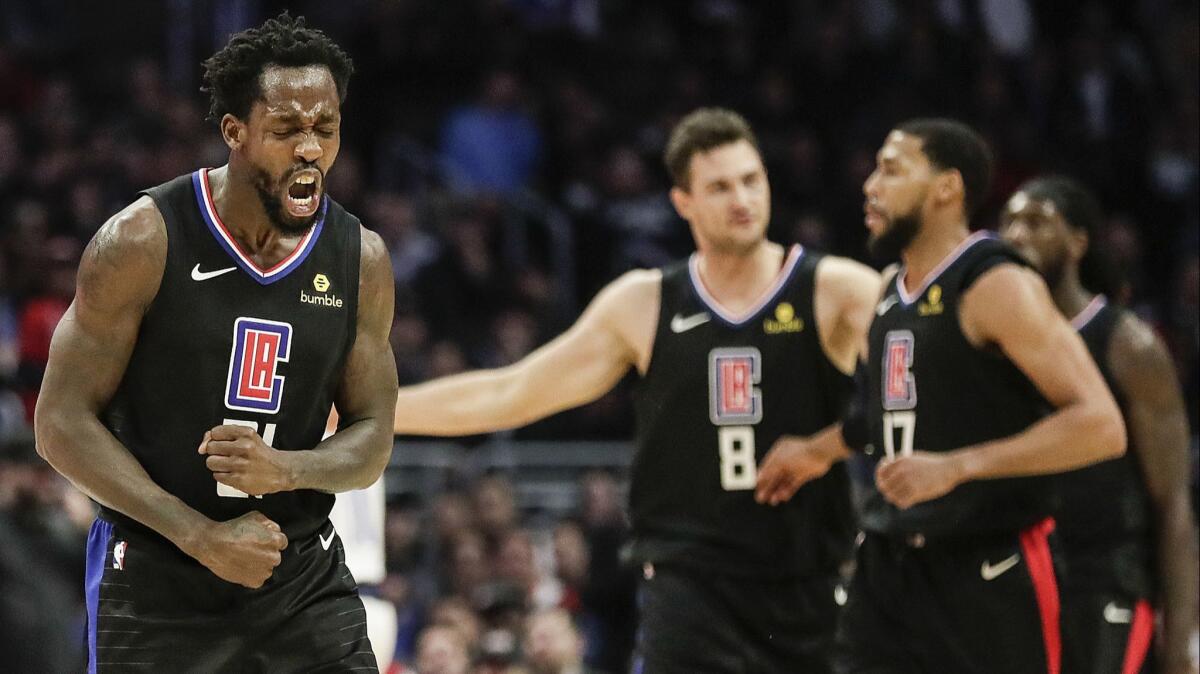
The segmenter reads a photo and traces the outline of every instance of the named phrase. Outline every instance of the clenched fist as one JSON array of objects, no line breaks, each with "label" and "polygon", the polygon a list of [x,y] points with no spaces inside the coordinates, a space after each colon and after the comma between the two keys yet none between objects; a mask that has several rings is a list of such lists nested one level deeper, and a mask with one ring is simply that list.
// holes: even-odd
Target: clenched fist
[{"label": "clenched fist", "polygon": [[199,532],[184,551],[196,559],[220,578],[252,589],[261,587],[272,574],[274,569],[281,562],[281,553],[289,544],[279,525],[258,511],[253,511],[232,520],[212,523]]},{"label": "clenched fist", "polygon": [[237,425],[220,425],[206,432],[198,450],[200,454],[207,456],[206,464],[217,482],[255,496],[291,490],[291,476],[286,467],[282,452],[267,445],[254,429]]}]

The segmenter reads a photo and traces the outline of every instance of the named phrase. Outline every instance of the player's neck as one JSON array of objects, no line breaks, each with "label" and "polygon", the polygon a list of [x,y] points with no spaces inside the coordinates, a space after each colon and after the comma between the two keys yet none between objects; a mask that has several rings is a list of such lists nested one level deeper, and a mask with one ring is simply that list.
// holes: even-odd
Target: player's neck
[{"label": "player's neck", "polygon": [[923,224],[915,237],[904,250],[901,256],[905,267],[904,282],[907,290],[912,291],[922,286],[929,275],[971,235],[965,220],[934,225],[930,223]]},{"label": "player's neck", "polygon": [[1094,299],[1095,295],[1084,288],[1076,271],[1072,270],[1065,270],[1063,277],[1052,290],[1052,295],[1055,303],[1064,316],[1070,321],[1082,312],[1090,303]]},{"label": "player's neck", "polygon": [[270,221],[252,184],[248,178],[240,179],[230,164],[208,171],[208,178],[214,206],[222,222],[245,251],[256,258],[260,255],[271,257],[271,252],[279,246],[284,236]]},{"label": "player's neck", "polygon": [[785,250],[780,244],[764,241],[750,252],[741,254],[707,250],[701,251],[698,257],[699,274],[706,288],[721,305],[735,312],[741,310],[757,301],[776,279],[784,260]]}]

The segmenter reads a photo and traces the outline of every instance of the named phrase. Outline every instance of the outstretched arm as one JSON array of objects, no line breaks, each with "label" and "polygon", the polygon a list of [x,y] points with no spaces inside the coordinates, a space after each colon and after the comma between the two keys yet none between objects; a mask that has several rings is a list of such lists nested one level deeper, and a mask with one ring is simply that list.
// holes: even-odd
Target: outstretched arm
[{"label": "outstretched arm", "polygon": [[974,344],[997,346],[1032,382],[1056,411],[1016,435],[940,454],[921,452],[881,463],[876,474],[876,484],[887,499],[903,508],[941,496],[965,481],[1057,473],[1122,455],[1125,449],[1125,431],[1120,412],[1082,340],[1056,309],[1043,280],[1031,270],[1005,263],[985,273],[963,296],[960,319],[963,331]]},{"label": "outstretched arm", "polygon": [[572,328],[518,362],[503,368],[465,373],[401,389],[395,405],[394,428],[395,433],[448,436],[475,434],[522,426],[555,413],[593,401],[611,389],[631,367],[643,368],[647,364],[658,314],[661,274],[655,271],[628,272],[601,291]]},{"label": "outstretched arm", "polygon": [[1166,348],[1150,328],[1130,315],[1118,327],[1107,354],[1108,362],[1127,403],[1127,418],[1131,443],[1138,456],[1144,481],[1151,497],[1157,537],[1157,561],[1162,594],[1160,603],[1163,611],[1162,658],[1167,672],[1193,672],[1188,642],[1197,629],[1197,547],[1196,530],[1188,493],[1187,418],[1174,367]]},{"label": "outstretched arm", "polygon": [[252,587],[260,586],[279,562],[279,551],[288,543],[277,525],[255,511],[228,523],[215,523],[154,483],[132,454],[98,420],[120,383],[133,350],[144,313],[157,293],[165,264],[167,240],[163,219],[149,197],[143,197],[104,224],[89,244],[81,260],[75,299],[56,329],[35,414],[35,430],[39,454],[83,492],[100,503],[151,528],[227,580]]}]

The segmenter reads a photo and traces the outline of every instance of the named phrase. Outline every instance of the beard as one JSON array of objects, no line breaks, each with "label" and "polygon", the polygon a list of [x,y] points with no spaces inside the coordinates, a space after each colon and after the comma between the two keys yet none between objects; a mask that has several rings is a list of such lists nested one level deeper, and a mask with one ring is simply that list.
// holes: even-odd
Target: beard
[{"label": "beard", "polygon": [[920,221],[916,208],[906,214],[891,218],[889,224],[880,234],[869,237],[867,244],[870,254],[878,261],[887,263],[898,259],[905,248],[912,242],[920,228]]},{"label": "beard", "polygon": [[1063,256],[1044,260],[1041,266],[1040,272],[1047,285],[1052,291],[1058,287],[1066,272],[1066,264]]},{"label": "beard", "polygon": [[288,177],[303,167],[293,166],[274,181],[265,170],[254,166],[253,184],[260,201],[269,220],[276,229],[287,235],[301,235],[308,231],[313,225],[322,211],[319,207],[312,215],[300,218],[294,216],[287,211],[280,196],[283,192],[284,186],[288,184]]}]

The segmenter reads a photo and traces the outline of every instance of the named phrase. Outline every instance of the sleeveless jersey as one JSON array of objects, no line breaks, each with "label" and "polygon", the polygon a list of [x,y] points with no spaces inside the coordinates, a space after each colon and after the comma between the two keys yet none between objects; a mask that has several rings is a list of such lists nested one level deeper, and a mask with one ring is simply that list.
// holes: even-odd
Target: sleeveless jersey
[{"label": "sleeveless jersey", "polygon": [[[887,287],[870,330],[867,381],[868,457],[877,462],[888,456],[906,455],[915,450],[944,452],[1020,433],[1048,413],[1051,407],[1019,369],[996,349],[978,348],[968,341],[959,324],[960,299],[982,273],[1001,263],[1026,264],[1012,249],[985,231],[971,236],[932,271],[924,285],[910,295],[905,289],[903,267]],[[1013,478],[966,482],[942,497],[901,510],[887,502],[870,481],[864,514],[865,529],[891,535],[961,536],[1016,531],[1050,514],[1049,490],[1044,478]]]},{"label": "sleeveless jersey", "polygon": [[[102,417],[107,428],[130,451],[157,484],[209,518],[222,522],[256,509],[279,524],[290,541],[307,537],[325,523],[335,497],[306,489],[252,497],[217,483],[197,450],[205,431],[223,423],[253,427],[266,443],[280,450],[309,450],[320,442],[348,352],[354,341],[358,300],[360,238],[359,221],[326,195],[316,222],[292,253],[269,270],[260,269],[240,248],[214,209],[205,169],[147,190],[165,221],[168,247],[160,288],[144,317],[125,375]],[[121,524],[154,533],[114,511],[104,509],[104,517]]]},{"label": "sleeveless jersey", "polygon": [[835,569],[847,557],[854,530],[847,474],[841,465],[798,491],[790,502],[774,507],[756,504],[753,497],[758,463],[782,434],[810,435],[835,422],[850,381],[828,361],[819,342],[813,311],[814,274],[821,257],[793,246],[776,281],[761,301],[741,316],[729,316],[706,291],[698,274],[697,257],[663,269],[660,310],[649,368],[636,387],[637,449],[632,468],[630,501],[634,560],[694,567],[722,574],[788,578],[819,574]]},{"label": "sleeveless jersey", "polygon": [[[1123,456],[1056,476],[1060,502],[1056,511],[1057,529],[1068,564],[1066,582],[1092,585],[1099,576],[1119,579],[1120,583],[1142,596],[1149,594],[1153,548],[1151,537],[1150,501],[1138,463],[1138,454],[1131,441],[1127,451]],[[1116,328],[1123,317],[1124,310],[1109,305],[1103,296],[1097,296],[1072,322],[1083,339],[1120,407],[1128,420],[1126,400],[1112,373],[1108,360],[1109,347]]]}]

